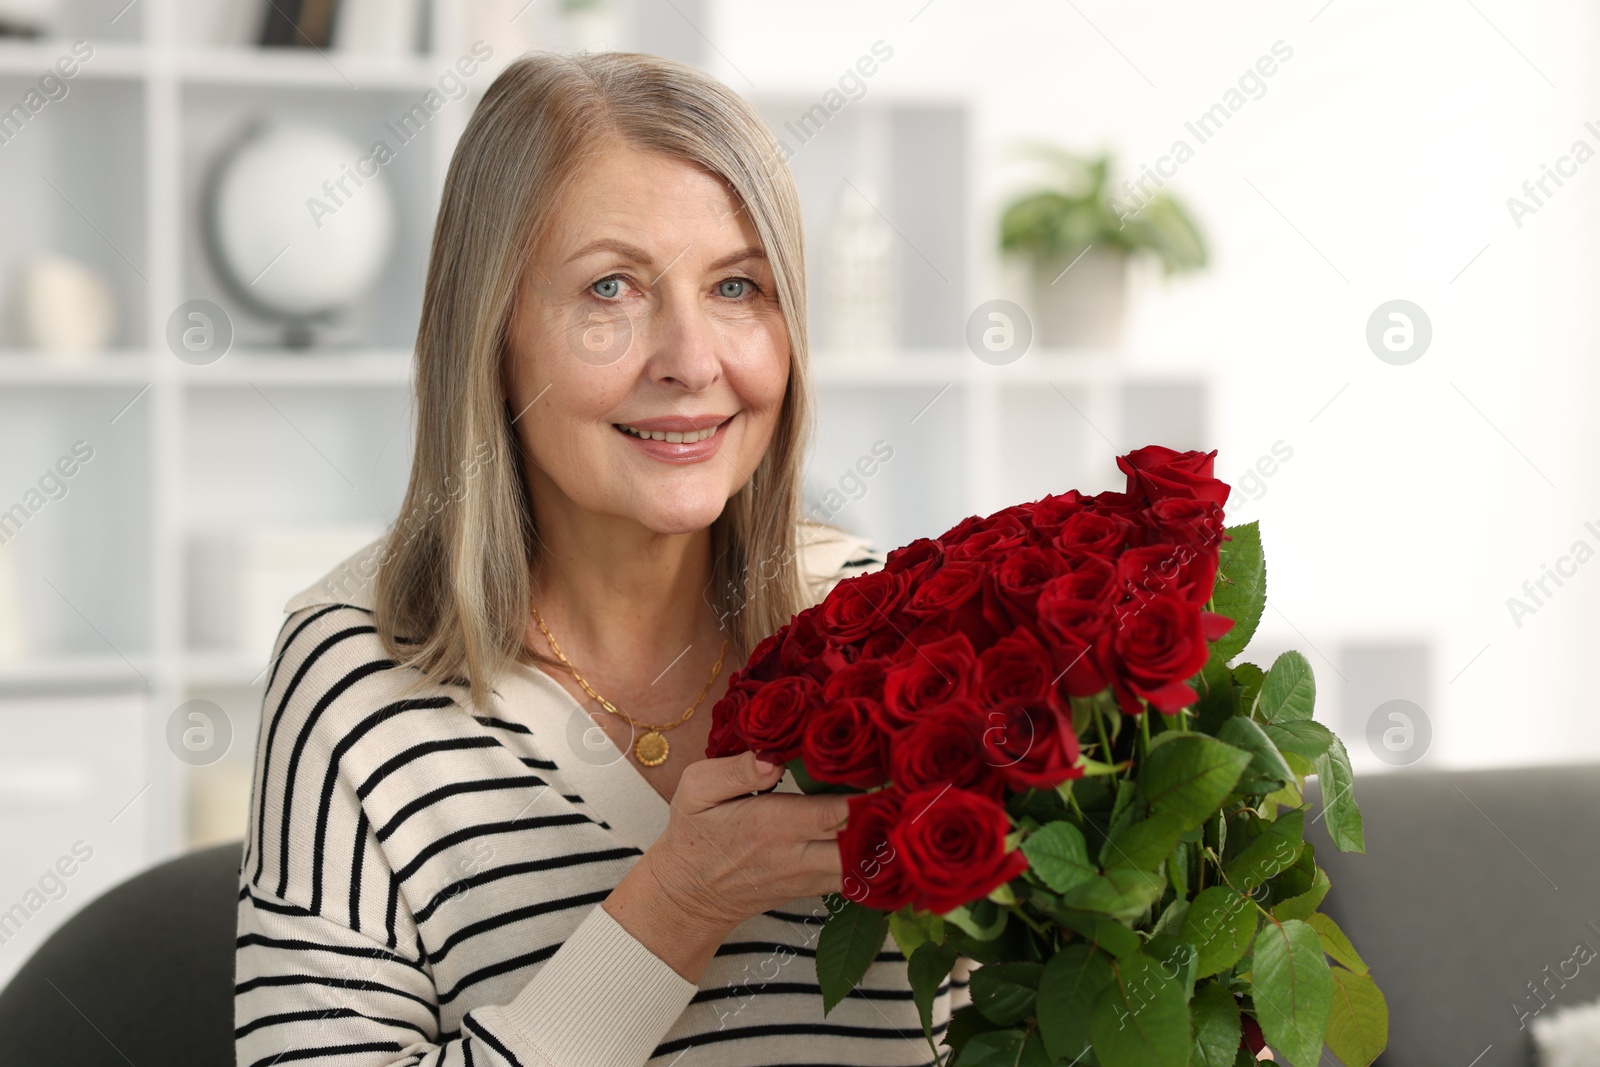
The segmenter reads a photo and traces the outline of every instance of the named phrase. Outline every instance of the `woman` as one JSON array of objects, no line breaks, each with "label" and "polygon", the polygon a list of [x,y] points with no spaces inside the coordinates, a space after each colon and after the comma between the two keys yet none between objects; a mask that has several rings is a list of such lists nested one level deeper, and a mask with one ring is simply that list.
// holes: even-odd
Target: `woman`
[{"label": "woman", "polygon": [[[650,56],[615,53],[566,57],[538,53],[513,63],[486,92],[453,154],[435,232],[417,343],[417,443],[406,503],[391,533],[288,603],[265,695],[239,905],[236,1005],[238,1063],[497,1064],[624,1067],[652,1064],[931,1064],[902,957],[888,940],[855,992],[824,1017],[814,962],[824,894],[843,891],[837,833],[848,812],[843,796],[808,796],[752,755],[705,759],[712,707],[755,644],[845,576],[883,565],[860,539],[799,517],[799,486],[810,420],[801,223],[793,181],[761,119],[739,96],[689,66]],[[961,960],[933,1004],[935,1039],[965,999],[969,961]]]}]

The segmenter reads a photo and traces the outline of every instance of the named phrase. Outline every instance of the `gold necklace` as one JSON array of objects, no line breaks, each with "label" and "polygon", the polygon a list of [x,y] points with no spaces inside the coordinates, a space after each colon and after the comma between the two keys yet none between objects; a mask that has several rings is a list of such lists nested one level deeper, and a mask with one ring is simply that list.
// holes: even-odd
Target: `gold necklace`
[{"label": "gold necklace", "polygon": [[601,704],[606,710],[628,722],[630,726],[647,728],[647,732],[636,739],[632,747],[635,756],[641,764],[652,767],[660,765],[667,759],[670,747],[662,732],[686,721],[694,712],[709,690],[720,671],[729,642],[725,639],[718,657],[702,690],[687,710],[674,722],[663,724],[642,723],[623,712],[593,690],[562,653],[538,612],[536,606],[531,605],[536,620],[556,656],[588,695]]}]

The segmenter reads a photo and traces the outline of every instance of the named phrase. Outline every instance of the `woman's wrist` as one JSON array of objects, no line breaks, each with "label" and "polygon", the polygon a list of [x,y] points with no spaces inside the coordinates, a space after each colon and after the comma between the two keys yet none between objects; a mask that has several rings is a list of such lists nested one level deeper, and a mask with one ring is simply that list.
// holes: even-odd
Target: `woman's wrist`
[{"label": "woman's wrist", "polygon": [[632,936],[686,980],[697,983],[716,951],[733,927],[710,919],[703,910],[686,902],[647,851],[602,903],[602,907]]}]

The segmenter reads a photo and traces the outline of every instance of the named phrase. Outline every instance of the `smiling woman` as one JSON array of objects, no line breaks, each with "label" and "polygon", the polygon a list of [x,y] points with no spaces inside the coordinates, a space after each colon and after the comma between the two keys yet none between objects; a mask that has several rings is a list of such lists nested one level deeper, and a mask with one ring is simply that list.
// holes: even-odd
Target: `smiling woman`
[{"label": "smiling woman", "polygon": [[[791,776],[745,755],[706,759],[712,707],[756,644],[843,579],[885,564],[865,540],[800,516],[800,474],[811,430],[801,221],[793,180],[770,133],[747,102],[692,67],[648,55],[524,56],[491,85],[456,146],[435,231],[416,349],[416,450],[403,515],[413,516],[288,602],[266,687],[240,888],[235,1009],[238,1063],[590,1065],[928,1064],[931,1060],[903,957],[887,939],[853,993],[825,1015],[814,959],[825,895],[843,892],[837,834],[849,808],[843,795],[803,795]],[[935,1038],[967,998],[968,961],[960,960],[933,1003]],[[371,581],[350,582],[350,571],[381,557]]]}]

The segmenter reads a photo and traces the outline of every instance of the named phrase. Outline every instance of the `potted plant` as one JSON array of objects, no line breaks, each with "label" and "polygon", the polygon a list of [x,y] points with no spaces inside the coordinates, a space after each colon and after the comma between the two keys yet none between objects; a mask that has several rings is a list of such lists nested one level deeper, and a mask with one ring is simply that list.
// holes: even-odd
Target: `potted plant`
[{"label": "potted plant", "polygon": [[1000,251],[1029,260],[1036,333],[1041,346],[1116,350],[1121,344],[1126,315],[1128,262],[1136,254],[1153,254],[1161,261],[1164,276],[1205,267],[1208,259],[1204,238],[1186,210],[1172,195],[1149,189],[1155,177],[1142,188],[1127,180],[1112,185],[1113,160],[1110,152],[1087,158],[1052,145],[1035,143],[1028,150],[1047,164],[1054,179],[1048,186],[1018,196],[1005,207],[1000,218]]}]

